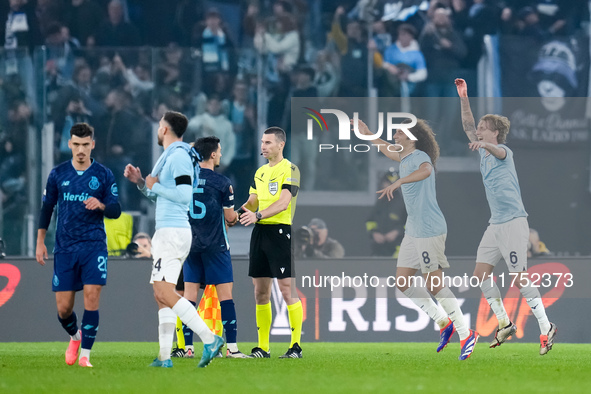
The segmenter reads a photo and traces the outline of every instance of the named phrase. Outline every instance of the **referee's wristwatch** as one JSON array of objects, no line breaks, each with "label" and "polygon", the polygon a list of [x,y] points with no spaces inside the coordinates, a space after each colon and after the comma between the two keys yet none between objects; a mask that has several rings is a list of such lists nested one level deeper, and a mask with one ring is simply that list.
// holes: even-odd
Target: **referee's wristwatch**
[{"label": "referee's wristwatch", "polygon": [[256,212],[256,217],[257,221],[260,221],[262,218],[262,214],[260,212]]}]

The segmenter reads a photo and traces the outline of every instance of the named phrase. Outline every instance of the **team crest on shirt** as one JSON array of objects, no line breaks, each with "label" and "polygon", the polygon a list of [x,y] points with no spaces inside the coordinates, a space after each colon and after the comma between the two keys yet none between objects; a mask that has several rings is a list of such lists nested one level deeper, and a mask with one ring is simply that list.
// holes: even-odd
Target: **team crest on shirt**
[{"label": "team crest on shirt", "polygon": [[99,189],[100,183],[97,178],[98,177],[92,176],[91,181],[90,179],[89,185],[90,189],[95,190]]},{"label": "team crest on shirt", "polygon": [[278,182],[270,182],[268,185],[269,191],[271,195],[276,195],[276,194],[278,191]]},{"label": "team crest on shirt", "polygon": [[111,191],[112,195],[117,197],[118,195],[118,188],[116,184],[113,184],[111,187]]}]

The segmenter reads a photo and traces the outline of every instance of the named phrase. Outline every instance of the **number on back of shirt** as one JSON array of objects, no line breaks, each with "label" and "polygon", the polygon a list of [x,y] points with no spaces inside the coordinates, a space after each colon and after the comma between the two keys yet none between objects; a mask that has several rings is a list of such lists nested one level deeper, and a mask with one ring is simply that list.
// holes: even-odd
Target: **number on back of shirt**
[{"label": "number on back of shirt", "polygon": [[204,192],[204,188],[196,188],[194,193],[193,196],[193,205],[192,203],[190,214],[192,219],[201,219],[205,217],[206,211],[206,206],[202,202],[198,201],[198,194],[200,194]]}]

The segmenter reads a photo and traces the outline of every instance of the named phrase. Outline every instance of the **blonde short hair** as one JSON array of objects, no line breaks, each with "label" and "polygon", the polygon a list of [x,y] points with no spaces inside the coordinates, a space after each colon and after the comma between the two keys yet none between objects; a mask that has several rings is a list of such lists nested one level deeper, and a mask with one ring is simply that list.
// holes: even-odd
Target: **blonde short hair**
[{"label": "blonde short hair", "polygon": [[506,142],[507,134],[508,136],[510,126],[510,122],[508,118],[504,116],[491,114],[486,114],[479,120],[487,122],[489,129],[493,131],[498,131],[497,141],[500,145]]}]

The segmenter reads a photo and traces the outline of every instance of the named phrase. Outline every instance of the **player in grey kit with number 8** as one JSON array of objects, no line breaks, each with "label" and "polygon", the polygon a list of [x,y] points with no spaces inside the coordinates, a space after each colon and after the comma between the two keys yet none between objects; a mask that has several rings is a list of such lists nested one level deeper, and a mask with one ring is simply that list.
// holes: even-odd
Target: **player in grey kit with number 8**
[{"label": "player in grey kit with number 8", "polygon": [[[401,189],[408,215],[405,227],[405,231],[397,261],[396,278],[405,278],[405,284],[398,287],[407,297],[436,322],[440,329],[440,341],[436,352],[442,351],[448,344],[456,330],[460,338],[461,350],[459,360],[466,360],[471,356],[479,337],[478,333],[468,327],[458,302],[451,290],[443,283],[443,268],[450,268],[445,253],[445,243],[447,235],[447,225],[442,212],[437,203],[434,165],[439,156],[439,147],[435,139],[435,134],[424,120],[419,119],[405,129],[399,128],[393,136],[395,142],[401,149],[390,150],[393,144],[378,138],[378,149],[389,158],[400,163],[400,178],[389,186],[377,192],[381,199],[385,194],[390,202],[393,197],[394,190]],[[420,268],[428,287],[412,285],[411,279]],[[368,135],[373,134],[361,120],[352,119],[351,124],[358,127],[361,134]],[[427,289],[437,299],[445,313],[437,306],[428,293]]]}]

